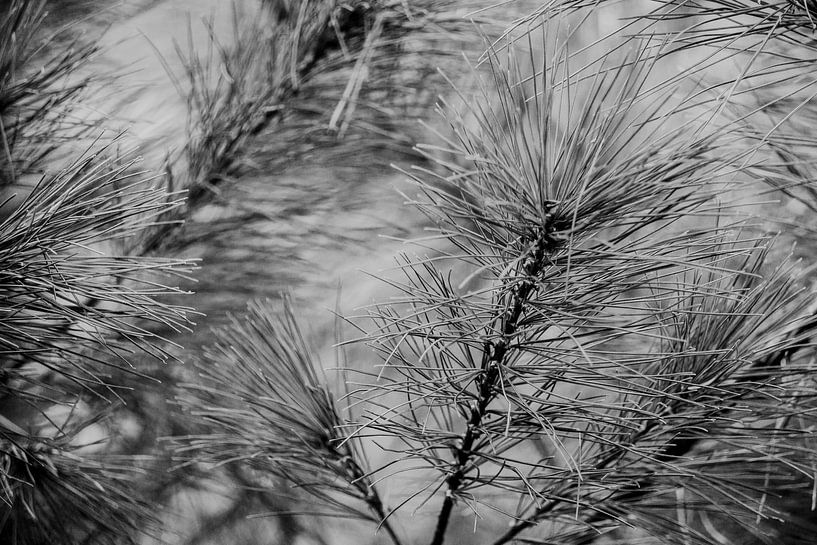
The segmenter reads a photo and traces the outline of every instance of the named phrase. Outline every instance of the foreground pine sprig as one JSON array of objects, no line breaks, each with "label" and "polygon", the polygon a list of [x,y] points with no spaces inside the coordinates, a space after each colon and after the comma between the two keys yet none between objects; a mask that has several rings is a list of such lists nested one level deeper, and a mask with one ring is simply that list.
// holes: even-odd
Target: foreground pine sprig
[{"label": "foreground pine sprig", "polygon": [[[425,148],[439,167],[414,176],[426,196],[419,203],[438,224],[438,239],[455,247],[435,257],[404,261],[405,282],[389,281],[403,296],[370,310],[376,327],[366,338],[384,359],[376,381],[362,384],[354,395],[371,407],[349,434],[402,440],[401,460],[425,463],[439,473],[436,481],[412,494],[444,493],[431,544],[443,544],[456,504],[463,503],[479,518],[484,507],[508,514],[515,522],[496,544],[520,538],[531,543],[584,543],[615,528],[632,526],[672,543],[717,543],[716,538],[667,516],[667,510],[684,509],[693,513],[724,512],[750,535],[764,536],[759,520],[779,515],[756,490],[766,481],[801,479],[801,492],[811,486],[811,458],[805,445],[815,393],[810,359],[778,363],[809,344],[814,319],[807,309],[812,295],[797,288],[798,279],[785,269],[770,274],[761,266],[765,242],[739,235],[741,223],[718,218],[736,171],[747,167],[746,150],[735,148],[723,130],[706,131],[710,118],[690,123],[671,102],[643,92],[655,58],[637,56],[630,63],[611,58],[571,74],[568,57],[555,56],[529,78],[492,60],[494,83],[480,98],[462,97],[469,115],[451,114],[452,135],[442,146]],[[522,532],[546,523],[556,528],[553,538]],[[471,264],[465,277],[441,267],[440,263]],[[727,476],[716,468],[745,467],[743,476]],[[682,508],[674,498],[680,486],[688,494]]]},{"label": "foreground pine sprig", "polygon": [[282,310],[275,314],[268,304],[251,303],[245,315],[233,318],[232,324],[217,332],[217,343],[206,351],[202,360],[195,363],[201,382],[184,385],[185,393],[180,400],[185,411],[207,431],[199,434],[174,438],[182,443],[177,452],[190,463],[245,466],[254,472],[262,486],[271,486],[277,480],[335,512],[370,521],[382,526],[395,544],[401,543],[387,519],[389,513],[368,475],[366,460],[356,440],[345,441],[340,430],[344,420],[337,410],[332,393],[318,376],[317,367],[297,325],[290,302],[286,299]]},{"label": "foreground pine sprig", "polygon": [[[110,430],[96,429],[97,418],[76,410],[78,402],[92,409],[100,401],[106,404],[119,396],[124,374],[144,376],[140,366],[145,358],[168,359],[170,346],[161,333],[188,329],[188,308],[163,301],[164,297],[183,293],[171,283],[190,272],[193,263],[180,259],[142,257],[129,254],[145,229],[158,225],[166,212],[179,204],[178,195],[168,195],[131,162],[109,157],[110,147],[87,153],[56,174],[47,176],[20,202],[14,197],[5,202],[0,231],[0,355],[2,359],[0,429],[0,479],[3,489],[0,534],[4,543],[27,545],[42,543],[131,543],[153,518],[152,507],[138,491],[142,476],[133,457],[118,454],[107,443]],[[85,445],[80,433],[93,428],[95,445]],[[53,414],[70,407],[70,422],[60,422]]]},{"label": "foreground pine sprig", "polygon": [[161,283],[164,278],[186,274],[192,265],[182,260],[132,257],[124,253],[141,230],[151,225],[174,203],[134,168],[134,163],[106,159],[107,150],[85,155],[56,175],[44,178],[22,202],[13,199],[3,204],[8,211],[0,225],[0,352],[2,359],[0,446],[3,461],[0,476],[3,485],[2,534],[4,542],[26,545],[47,541],[55,543],[126,543],[152,519],[150,505],[133,490],[141,476],[130,457],[82,450],[88,446],[74,442],[80,432],[94,422],[77,416],[70,427],[55,424],[49,414],[84,391],[108,398],[118,387],[117,373],[139,373],[136,359],[149,355],[167,358],[165,343],[151,328],[158,325],[179,330],[187,327],[186,309],[161,302],[160,297],[180,292]]}]

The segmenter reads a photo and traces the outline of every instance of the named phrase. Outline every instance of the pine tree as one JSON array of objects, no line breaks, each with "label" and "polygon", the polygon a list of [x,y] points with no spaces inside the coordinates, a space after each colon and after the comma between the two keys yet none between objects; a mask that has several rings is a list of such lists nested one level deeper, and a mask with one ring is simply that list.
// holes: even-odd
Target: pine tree
[{"label": "pine tree", "polygon": [[[46,175],[21,203],[11,203],[0,227],[1,342],[4,357],[0,417],[3,494],[2,541],[16,544],[137,542],[145,528],[160,529],[163,500],[150,480],[194,483],[222,474],[256,500],[227,514],[279,517],[281,542],[292,542],[326,517],[357,520],[385,543],[590,543],[811,543],[815,534],[815,421],[813,255],[790,244],[811,230],[806,212],[796,221],[777,218],[780,200],[792,210],[814,211],[812,7],[807,3],[738,4],[722,0],[662,0],[599,36],[592,19],[611,2],[548,1],[503,29],[470,26],[449,2],[305,2],[269,2],[249,19],[234,9],[235,45],[221,44],[210,24],[214,56],[178,48],[187,72],[174,82],[189,106],[188,145],[151,178],[100,141],[62,171]],[[397,273],[381,275],[392,297],[338,319],[339,349],[371,354],[376,363],[337,361],[338,381],[301,330],[298,300],[250,301],[245,314],[233,316],[204,351],[175,349],[168,337],[187,328],[189,308],[170,303],[175,277],[190,274],[191,262],[166,258],[185,229],[181,222],[238,175],[251,141],[289,125],[361,143],[374,128],[400,158],[399,172],[413,184],[405,199],[428,217],[429,232],[397,258]],[[5,186],[37,171],[59,139],[99,129],[65,121],[88,81],[61,88],[61,77],[95,52],[94,46],[70,47],[56,56],[36,43],[42,5],[13,0],[0,29]],[[171,438],[137,453],[113,445],[117,401],[133,403],[132,389],[152,388],[143,361],[175,357],[191,365],[156,391],[177,397]],[[472,78],[439,77],[427,68],[438,62],[457,72],[437,40],[452,40],[481,52],[466,69]],[[438,101],[444,124],[419,131],[391,114],[413,117],[430,105],[422,87],[441,83],[449,89]],[[403,98],[394,89],[417,75],[416,92]],[[404,131],[429,142],[409,149]],[[299,119],[286,116],[300,107],[310,112]],[[173,455],[172,469],[156,460]]]}]

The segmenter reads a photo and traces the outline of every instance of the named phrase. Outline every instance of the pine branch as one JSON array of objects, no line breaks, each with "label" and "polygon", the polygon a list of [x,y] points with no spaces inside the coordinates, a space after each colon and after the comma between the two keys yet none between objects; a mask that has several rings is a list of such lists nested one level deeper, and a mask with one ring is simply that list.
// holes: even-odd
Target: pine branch
[{"label": "pine branch", "polygon": [[[692,481],[685,486],[705,510],[709,493],[727,498],[751,532],[746,516],[762,516],[762,507],[749,495],[761,470],[734,484],[721,476],[709,477],[686,456],[704,438],[724,445],[723,463],[771,464],[778,471],[790,466],[808,476],[807,466],[785,450],[804,433],[795,429],[759,428],[760,446],[749,445],[731,423],[743,409],[773,421],[777,415],[761,411],[777,386],[810,374],[809,366],[795,366],[756,382],[744,375],[743,361],[760,361],[802,310],[806,295],[793,296],[789,281],[776,276],[752,289],[747,279],[767,276],[752,265],[765,241],[737,236],[741,221],[674,233],[675,222],[723,217],[715,197],[729,190],[720,184],[734,172],[753,168],[746,152],[727,137],[732,126],[714,121],[717,110],[679,128],[672,119],[686,114],[682,99],[668,101],[646,85],[654,59],[645,50],[632,61],[604,60],[570,73],[566,68],[571,59],[557,55],[529,78],[493,62],[494,85],[479,98],[461,97],[470,117],[452,115],[452,136],[440,146],[424,148],[440,168],[414,176],[427,200],[417,202],[437,222],[437,240],[452,243],[456,251],[442,250],[433,239],[425,241],[437,254],[404,262],[405,282],[389,281],[404,296],[369,311],[377,328],[366,337],[385,362],[376,382],[362,383],[353,397],[373,408],[350,432],[350,436],[398,437],[406,444],[400,460],[421,459],[442,475],[436,489],[445,492],[431,544],[442,544],[457,500],[480,505],[476,490],[487,487],[529,499],[529,511],[521,510],[506,541],[543,520],[562,520],[574,504],[581,524],[624,525],[626,510],[645,498],[662,498],[680,475]],[[661,503],[642,509],[636,524],[648,532],[710,544],[704,533],[684,532],[659,514]],[[520,458],[515,450],[537,437],[548,438],[566,465]],[[692,331],[705,337],[673,344],[691,332],[677,331],[665,324],[693,322],[700,315],[713,322],[721,315],[730,325],[712,323]],[[436,263],[469,263],[474,271],[459,280]],[[793,404],[808,403],[814,392],[807,386],[785,390]],[[785,321],[764,326],[762,321],[778,315]],[[725,329],[730,335],[721,341],[710,336]],[[578,455],[567,445],[579,443]]]},{"label": "pine branch", "polygon": [[[647,415],[641,428],[621,444],[612,444],[594,456],[593,471],[613,476],[625,459],[642,457],[641,476],[618,488],[614,488],[581,519],[583,526],[572,543],[592,543],[600,534],[599,527],[619,521],[614,513],[629,513],[634,506],[650,505],[665,476],[654,470],[662,465],[674,473],[685,473],[714,491],[741,493],[732,473],[719,477],[695,473],[683,468],[695,466],[696,450],[703,442],[721,442],[723,447],[737,449],[717,463],[730,467],[741,463],[748,472],[752,464],[771,467],[780,463],[779,471],[789,465],[795,472],[810,471],[808,462],[798,460],[800,454],[783,446],[777,454],[765,453],[769,458],[759,457],[767,440],[770,444],[803,438],[804,430],[789,427],[788,423],[799,410],[793,406],[808,405],[815,393],[811,387],[786,389],[785,384],[814,372],[810,364],[795,366],[790,359],[798,350],[814,347],[809,339],[815,326],[814,314],[807,311],[812,297],[797,288],[798,279],[785,269],[779,269],[763,280],[745,281],[738,276],[722,291],[742,295],[732,300],[717,298],[708,303],[698,302],[681,324],[682,335],[667,335],[667,339],[678,338],[680,343],[695,347],[687,356],[684,349],[663,349],[660,353],[673,354],[685,363],[660,372],[644,370],[644,376],[677,376],[682,368],[691,374],[693,385],[665,391],[673,394],[660,414]],[[560,508],[570,508],[571,498],[548,501],[517,522],[494,543],[498,545],[512,541]],[[757,433],[741,440],[744,425],[734,422],[741,412],[751,410],[753,420],[759,422],[778,421],[772,430],[752,429]],[[762,254],[749,270],[750,278],[761,279]],[[767,395],[792,403],[793,407],[766,402]],[[757,517],[775,516],[774,510],[767,508],[767,513],[758,510]],[[705,535],[699,535],[695,542],[712,543]],[[689,542],[689,535],[678,534],[679,543]],[[682,308],[673,306],[671,311],[676,315]],[[750,532],[754,523],[744,522]],[[644,451],[639,451],[639,444],[648,445]],[[762,468],[759,475],[769,478]],[[673,419],[681,425],[672,428]],[[735,514],[734,504],[728,512]],[[688,481],[684,486],[695,489]]]},{"label": "pine branch", "polygon": [[[361,109],[374,114],[378,123],[396,122],[394,113],[388,114],[392,102],[405,108],[411,105],[406,92],[395,96],[392,78],[399,77],[405,48],[413,47],[410,57],[418,62],[405,62],[410,70],[427,74],[418,81],[406,81],[405,88],[418,87],[417,95],[424,91],[423,82],[434,70],[433,61],[451,54],[435,45],[440,40],[459,42],[472,39],[463,37],[464,29],[484,20],[464,20],[456,2],[412,2],[392,1],[339,3],[332,0],[310,0],[299,4],[298,9],[288,9],[281,3],[271,3],[269,10],[249,15],[235,11],[233,18],[235,44],[232,48],[220,43],[209,22],[210,50],[204,56],[194,52],[190,43],[187,52],[177,45],[177,53],[185,65],[183,77],[171,74],[177,89],[188,102],[188,141],[180,180],[170,180],[176,186],[190,189],[188,209],[216,192],[219,183],[234,176],[241,166],[249,145],[264,132],[275,131],[284,118],[302,110],[317,109],[321,114],[318,120],[295,133],[327,128],[335,117],[343,115],[343,122],[332,130],[332,140],[337,140],[336,130],[345,134]],[[148,250],[156,250],[173,239],[165,230],[155,234],[147,244]],[[398,131],[379,131],[399,140],[401,149],[408,149],[412,143],[400,138]],[[378,98],[368,105],[363,98],[367,93]],[[168,165],[175,177],[176,165]]]},{"label": "pine branch", "polygon": [[150,507],[133,489],[142,474],[133,464],[137,459],[106,452],[87,452],[89,446],[77,442],[81,431],[95,426],[95,417],[80,418],[72,407],[70,425],[53,419],[53,411],[75,406],[87,393],[105,401],[118,396],[122,373],[143,376],[135,359],[146,356],[168,359],[167,344],[154,328],[188,329],[188,309],[161,301],[162,297],[183,292],[164,283],[163,279],[187,275],[193,264],[180,259],[142,258],[121,254],[145,228],[153,227],[167,210],[177,205],[133,168],[134,163],[105,158],[107,147],[97,153],[87,153],[56,175],[45,177],[19,205],[11,208],[0,225],[0,351],[2,362],[0,440],[4,462],[0,471],[5,503],[0,532],[9,543],[28,545],[48,540],[64,544],[129,542],[152,518]]},{"label": "pine branch", "polygon": [[148,534],[156,522],[153,505],[134,483],[144,478],[146,458],[113,454],[105,450],[98,440],[88,443],[84,436],[97,434],[89,428],[99,425],[102,414],[91,418],[70,415],[58,428],[43,435],[2,432],[0,439],[0,458],[2,465],[0,484],[2,499],[0,506],[0,539],[11,545],[28,545],[47,542],[60,545],[89,544],[135,544],[137,534]]},{"label": "pine branch", "polygon": [[[343,440],[338,431],[344,423],[337,412],[330,392],[318,377],[315,364],[297,326],[290,302],[285,301],[282,312],[276,316],[269,308],[258,303],[249,305],[247,314],[241,320],[234,318],[231,326],[218,332],[218,343],[205,354],[205,360],[197,364],[202,383],[181,385],[187,393],[180,401],[192,417],[208,424],[206,433],[174,438],[182,443],[178,450],[190,463],[241,464],[253,469],[262,483],[271,476],[284,481],[328,507],[346,515],[372,521],[382,526],[396,545],[401,542],[388,520],[389,513],[370,478],[356,443]],[[371,513],[359,510],[349,499],[364,503]]]},{"label": "pine branch", "polygon": [[129,373],[136,372],[128,361],[129,353],[142,352],[164,359],[168,354],[159,345],[163,340],[144,325],[150,323],[178,331],[187,328],[186,308],[163,304],[157,297],[180,292],[161,283],[160,277],[185,275],[191,264],[183,260],[110,255],[117,244],[156,224],[156,218],[181,202],[167,202],[166,196],[131,171],[133,163],[119,164],[103,156],[105,149],[99,154],[88,154],[55,176],[43,180],[24,202],[10,212],[0,226],[0,288],[4,305],[0,329],[0,348],[9,358],[5,366],[4,390],[17,390],[15,383],[28,384],[23,390],[34,392],[41,388],[54,388],[26,370],[29,362],[36,362],[79,386],[106,386],[104,366]]},{"label": "pine branch", "polygon": [[530,298],[538,288],[537,284],[540,276],[554,252],[562,245],[563,241],[557,237],[555,228],[551,222],[546,222],[541,228],[541,234],[532,242],[530,251],[518,260],[518,269],[511,276],[515,285],[500,306],[504,306],[506,310],[498,319],[498,329],[501,333],[498,339],[487,341],[484,346],[480,368],[480,374],[475,377],[476,398],[472,403],[466,429],[460,444],[453,453],[455,461],[446,480],[447,490],[432,540],[432,545],[442,545],[457,492],[462,485],[466,474],[469,469],[472,450],[480,436],[484,417],[489,406],[497,394],[497,383],[500,378],[500,369],[508,365],[506,354],[509,348],[514,342],[524,316],[525,309],[530,305]]}]

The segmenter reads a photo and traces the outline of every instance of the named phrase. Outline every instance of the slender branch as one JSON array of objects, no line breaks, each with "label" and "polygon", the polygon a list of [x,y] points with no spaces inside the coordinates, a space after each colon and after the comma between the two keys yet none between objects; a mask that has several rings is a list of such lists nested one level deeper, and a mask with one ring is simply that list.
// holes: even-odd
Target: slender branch
[{"label": "slender branch", "polygon": [[392,541],[396,545],[402,545],[400,540],[390,523],[387,519],[388,515],[387,511],[373,487],[369,490],[373,491],[372,500],[367,502],[379,517],[383,528],[384,528]]},{"label": "slender branch", "polygon": [[376,489],[370,482],[366,474],[356,461],[347,447],[344,447],[344,453],[341,458],[347,465],[347,472],[351,482],[355,488],[364,495],[364,500],[371,510],[378,516],[381,526],[385,529],[391,540],[396,545],[402,545],[400,540],[395,531],[388,520],[388,510],[383,503]]},{"label": "slender branch", "polygon": [[537,279],[545,267],[547,256],[557,248],[560,242],[553,234],[551,226],[548,222],[538,233],[526,255],[520,260],[521,264],[517,273],[521,272],[526,278],[512,288],[510,299],[502,316],[497,318],[502,321],[500,340],[485,342],[480,375],[476,378],[477,392],[476,400],[472,404],[466,430],[462,438],[461,445],[456,449],[454,465],[451,472],[446,479],[447,490],[430,545],[442,545],[456,498],[456,494],[462,486],[469,471],[475,445],[483,433],[480,429],[488,407],[495,397],[495,386],[500,377],[499,370],[506,358],[511,340],[517,333],[527,304],[537,289]]}]

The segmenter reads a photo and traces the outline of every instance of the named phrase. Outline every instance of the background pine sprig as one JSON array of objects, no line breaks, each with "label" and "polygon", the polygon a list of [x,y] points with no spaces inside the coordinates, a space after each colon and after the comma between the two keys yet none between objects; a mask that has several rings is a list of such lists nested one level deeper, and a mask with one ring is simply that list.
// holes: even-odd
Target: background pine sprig
[{"label": "background pine sprig", "polygon": [[157,519],[147,496],[134,488],[134,483],[145,477],[145,461],[131,456],[86,452],[91,446],[76,440],[91,421],[74,422],[51,437],[35,438],[2,434],[2,507],[4,517],[0,537],[8,543],[38,543],[49,542],[62,544],[85,543],[136,543],[133,537],[151,527]]},{"label": "background pine sprig", "polygon": [[349,516],[370,520],[387,531],[394,543],[401,543],[386,518],[388,513],[368,474],[367,462],[356,439],[348,439],[342,435],[344,420],[333,400],[334,394],[319,377],[319,366],[303,338],[295,319],[292,303],[286,300],[282,309],[276,313],[269,303],[250,303],[248,312],[217,333],[217,343],[204,353],[204,359],[196,364],[199,382],[181,386],[187,394],[180,400],[184,411],[205,431],[176,439],[183,442],[177,451],[186,464],[240,465],[251,469],[260,487],[276,481],[298,493],[311,496],[321,505]]},{"label": "background pine sprig", "polygon": [[[263,2],[257,10],[247,12],[233,5],[231,46],[221,42],[211,21],[204,21],[210,39],[206,52],[195,51],[194,43],[179,41],[175,52],[185,68],[180,75],[167,68],[174,85],[188,103],[187,140],[182,158],[167,165],[170,189],[189,188],[189,210],[217,194],[219,182],[235,176],[247,161],[249,142],[260,135],[282,133],[293,148],[292,141],[318,132],[331,142],[355,138],[349,127],[359,127],[363,132],[362,144],[373,132],[396,144],[391,148],[408,155],[413,141],[404,134],[414,125],[400,120],[417,116],[435,100],[424,86],[436,77],[436,61],[442,62],[453,54],[434,45],[438,42],[465,44],[476,41],[464,31],[479,23],[490,29],[496,25],[488,19],[465,20],[455,2],[398,2],[390,1],[345,3],[317,0],[290,7],[286,2]],[[162,230],[152,237],[156,244],[168,244],[173,238]],[[315,120],[315,114],[330,118]]]},{"label": "background pine sprig", "polygon": [[[100,403],[104,406],[122,396],[122,375],[145,376],[139,366],[143,358],[169,359],[168,345],[155,328],[188,329],[187,308],[162,302],[160,298],[181,292],[172,285],[191,271],[192,263],[181,259],[134,257],[126,253],[140,232],[158,223],[165,212],[180,202],[160,191],[128,162],[122,163],[103,157],[108,150],[85,155],[56,175],[44,178],[24,200],[10,211],[0,225],[0,281],[1,299],[0,340],[2,366],[0,450],[4,461],[0,473],[4,491],[0,534],[8,543],[113,543],[132,542],[136,532],[155,520],[147,496],[133,488],[150,466],[126,454],[116,454],[106,435],[116,428],[97,426],[94,407]],[[67,409],[68,418],[58,416]]]},{"label": "background pine sprig", "polygon": [[78,115],[84,90],[102,77],[77,74],[98,50],[97,45],[71,36],[70,29],[49,30],[44,2],[13,1],[5,5],[0,20],[0,114],[3,149],[2,170],[3,200],[0,212],[0,413],[0,480],[3,484],[0,511],[0,541],[7,543],[131,543],[156,520],[146,489],[138,484],[154,468],[147,459],[116,450],[114,408],[123,391],[122,375],[142,376],[145,358],[169,359],[169,347],[159,331],[169,328],[179,331],[189,328],[188,309],[161,299],[184,291],[174,286],[192,270],[192,263],[183,259],[133,256],[132,251],[144,230],[161,224],[166,213],[181,204],[181,197],[158,190],[155,178],[136,168],[136,160],[119,157],[118,142],[105,147],[94,141],[86,151],[66,161],[63,145],[99,127]]},{"label": "background pine sprig", "polygon": [[180,204],[156,189],[141,173],[132,171],[133,163],[118,164],[97,154],[88,154],[57,175],[43,180],[20,206],[13,209],[0,226],[3,235],[0,261],[4,306],[1,330],[3,350],[15,364],[5,366],[7,379],[29,383],[35,392],[49,383],[24,370],[34,362],[77,384],[97,388],[106,386],[106,367],[133,372],[133,367],[127,360],[129,353],[146,351],[160,358],[167,358],[158,336],[150,329],[149,322],[176,330],[188,327],[184,308],[159,303],[155,297],[179,291],[161,282],[188,273],[191,267],[183,260],[156,258],[138,258],[119,254],[141,230],[155,225],[164,212]]},{"label": "background pine sprig", "polygon": [[[38,172],[45,157],[67,141],[89,129],[74,112],[81,94],[93,81],[102,81],[102,76],[69,79],[98,51],[94,42],[84,42],[77,38],[68,37],[69,29],[45,34],[44,23],[47,15],[45,1],[11,0],[4,8],[0,22],[0,133],[2,148],[0,155],[0,173],[3,187],[16,182],[18,178]],[[54,49],[48,46],[56,41],[64,41],[62,47]]]}]

